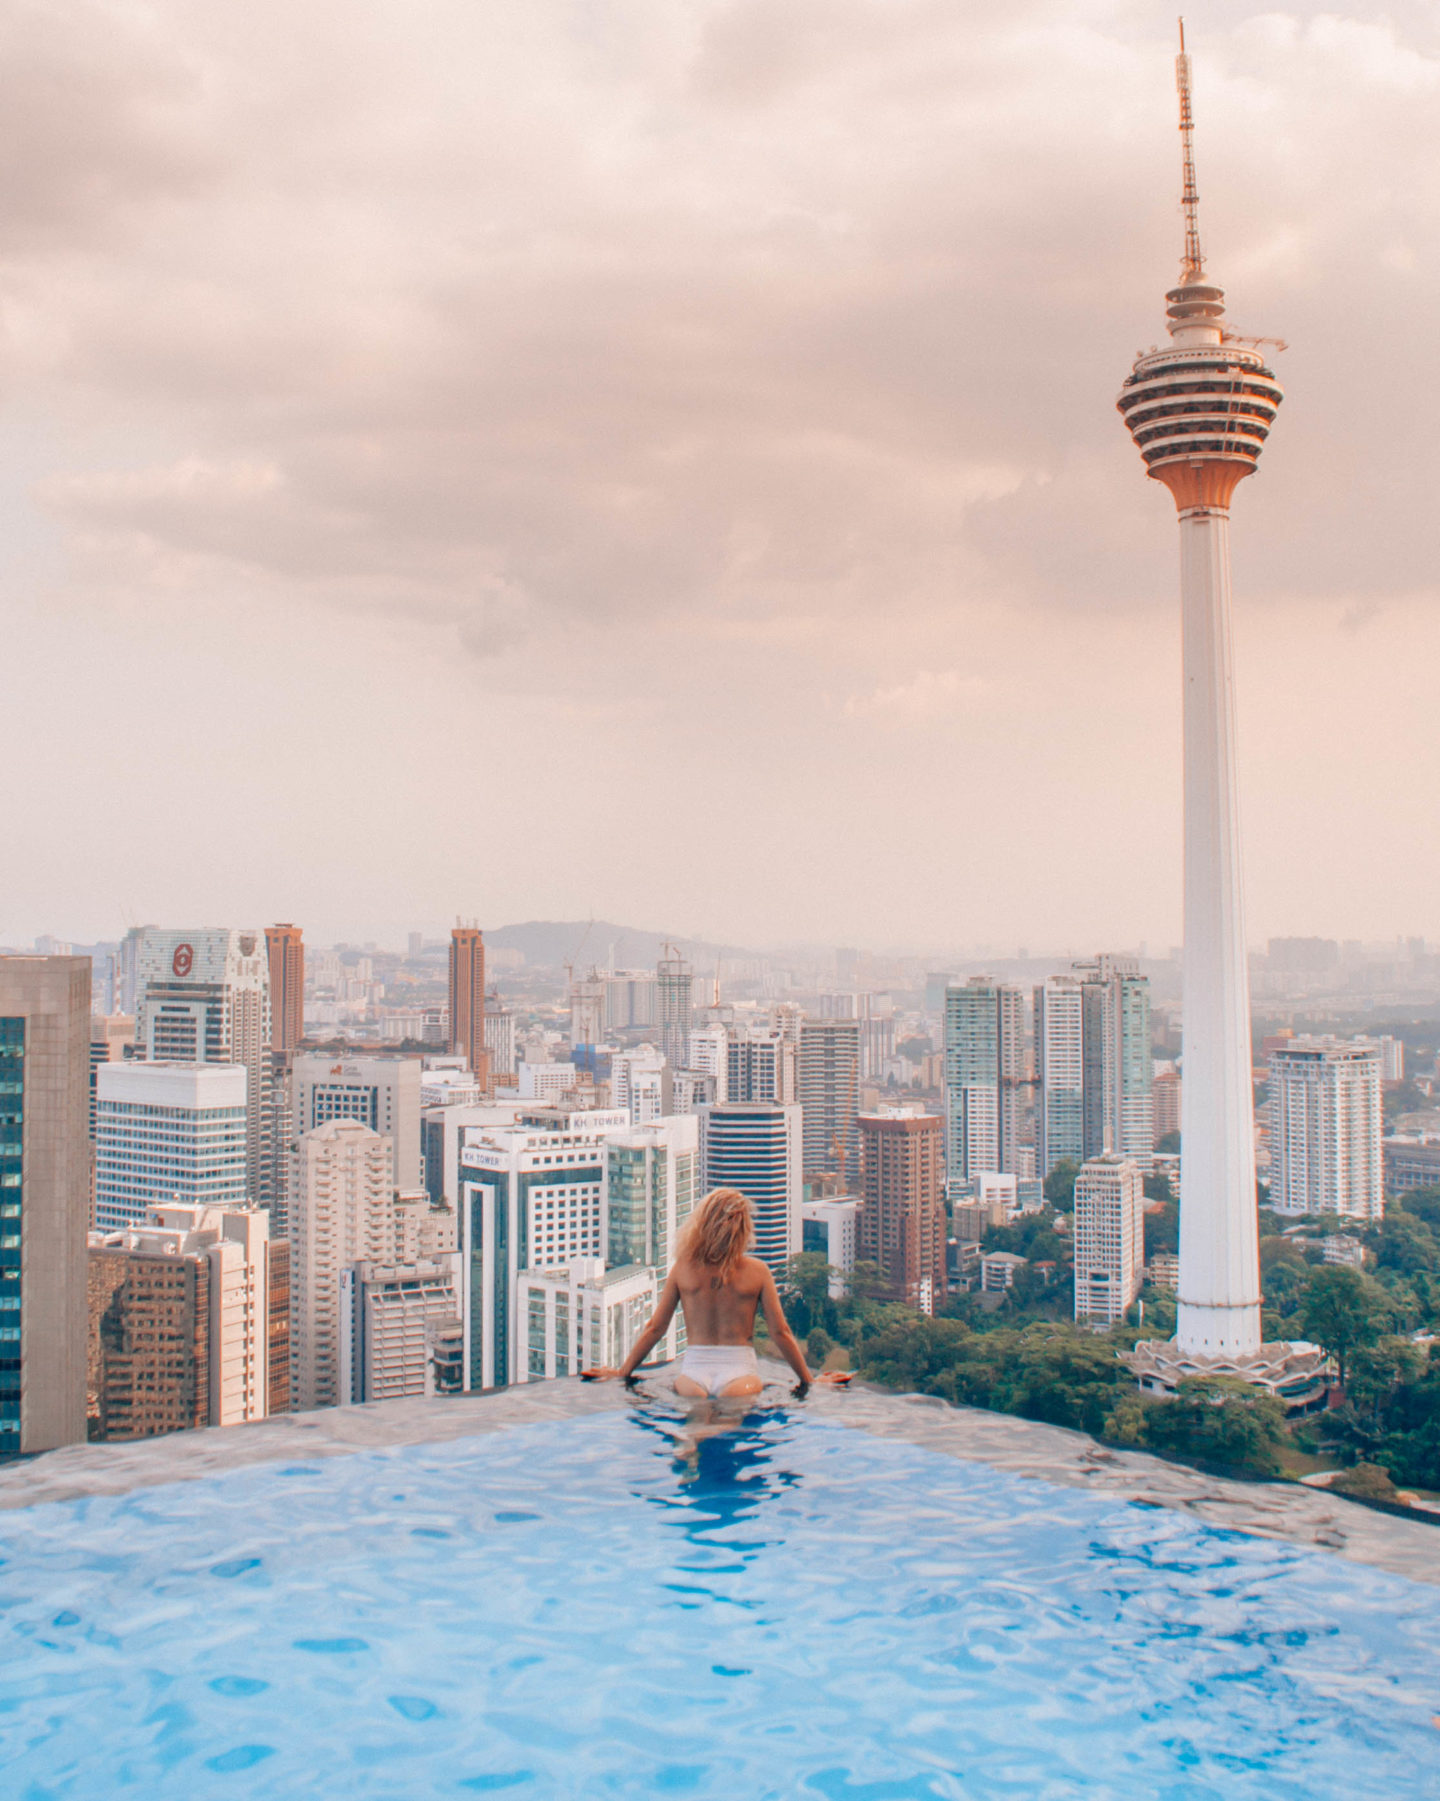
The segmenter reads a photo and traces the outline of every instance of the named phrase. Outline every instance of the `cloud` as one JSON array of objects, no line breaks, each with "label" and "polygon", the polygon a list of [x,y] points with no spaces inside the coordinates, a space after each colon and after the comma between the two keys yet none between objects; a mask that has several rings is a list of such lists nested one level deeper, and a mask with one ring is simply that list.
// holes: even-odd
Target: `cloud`
[{"label": "cloud", "polygon": [[[1085,705],[1073,682],[1123,679],[1159,735],[1173,724],[1173,536],[1169,498],[1143,475],[1113,407],[1131,358],[1156,338],[1179,247],[1170,23],[1129,0],[1023,0],[1004,8],[956,8],[945,0],[492,0],[329,0],[223,6],[27,0],[0,26],[0,384],[18,448],[4,460],[18,535],[53,534],[66,561],[43,597],[51,620],[119,632],[180,602],[225,665],[237,623],[282,620],[315,661],[269,677],[338,743],[411,699],[453,682],[445,713],[416,698],[417,743],[395,747],[399,808],[430,792],[431,732],[458,720],[489,781],[553,804],[582,771],[679,819],[718,778],[774,797],[774,769],[797,770],[822,848],[838,842],[862,794],[898,857],[911,849],[886,794],[936,778],[935,747],[997,771],[1009,807],[1057,857],[1090,858],[1096,817],[1137,845],[1163,806],[1169,746],[1152,758]],[[1236,574],[1242,612],[1367,619],[1393,595],[1434,598],[1431,510],[1440,186],[1430,147],[1439,70],[1427,9],[1253,12],[1235,3],[1194,34],[1205,240],[1238,324],[1290,340],[1278,369],[1289,393],[1260,475],[1236,500]],[[1173,931],[1173,870],[1134,878],[1122,857],[1095,875],[1095,905],[1146,914],[1135,937]],[[965,859],[941,846],[908,930],[932,927]],[[810,905],[782,832],[768,872],[777,920]],[[992,901],[998,918],[1053,905],[1034,871]],[[975,843],[974,788],[926,831]],[[614,877],[608,911],[645,901],[641,861]],[[702,845],[674,893],[705,893]],[[283,741],[271,739],[271,785],[290,791]],[[453,879],[426,851],[418,885]],[[28,613],[17,644],[49,645]],[[997,811],[992,869],[1008,854]]]}]

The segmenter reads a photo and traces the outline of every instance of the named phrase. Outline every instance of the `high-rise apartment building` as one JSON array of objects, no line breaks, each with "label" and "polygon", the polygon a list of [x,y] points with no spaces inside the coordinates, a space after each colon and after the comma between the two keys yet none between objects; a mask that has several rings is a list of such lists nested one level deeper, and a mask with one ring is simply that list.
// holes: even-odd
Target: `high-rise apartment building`
[{"label": "high-rise apartment building", "polygon": [[692,1019],[692,969],[687,959],[673,953],[659,959],[656,974],[656,1002],[661,1051],[672,1068],[683,1066]]},{"label": "high-rise apartment building", "polygon": [[804,1165],[807,1176],[828,1171],[855,1180],[859,1169],[859,1143],[857,1125],[864,1021],[853,1018],[807,1018],[800,1024],[795,1097],[804,1111]]},{"label": "high-rise apartment building", "polygon": [[638,1125],[661,1119],[670,1113],[673,1087],[670,1066],[655,1045],[643,1044],[630,1051],[614,1053],[611,1060],[610,1097],[614,1107],[625,1109],[631,1123]]},{"label": "high-rise apartment building", "polygon": [[451,1392],[455,1345],[460,1331],[458,1252],[396,1262],[361,1261],[342,1271],[340,1300],[341,1404],[358,1404]]},{"label": "high-rise apartment building", "polygon": [[952,1184],[965,1181],[986,1170],[1014,1172],[1017,1162],[1022,1084],[1025,1072],[1023,998],[1020,989],[983,976],[946,988],[944,1023],[947,1173]]},{"label": "high-rise apartment building", "polygon": [[394,1255],[394,1182],[392,1142],[357,1119],[337,1117],[301,1135],[296,1146],[291,1202],[290,1243],[292,1389],[298,1410],[338,1405],[344,1398],[341,1381],[341,1280],[345,1269],[362,1261],[385,1262]]},{"label": "high-rise apartment building", "polygon": [[522,1271],[564,1267],[577,1256],[604,1260],[606,1245],[606,1152],[601,1132],[578,1116],[574,1130],[520,1126],[475,1128],[466,1132],[460,1152],[460,1238],[464,1344],[462,1385],[467,1392],[503,1385],[516,1379],[513,1359],[515,1282]]},{"label": "high-rise apartment building", "polygon": [[[1285,1215],[1333,1214],[1378,1222],[1384,1212],[1382,1151],[1381,1053],[1373,1042],[1298,1036],[1270,1055],[1270,1206]],[[1188,1158],[1184,1178],[1189,1193]]]},{"label": "high-rise apartment building", "polygon": [[294,1051],[304,1037],[304,1005],[305,961],[302,928],[286,923],[266,928],[265,933],[271,1002],[271,1044],[274,1049]]},{"label": "high-rise apartment building", "polygon": [[1084,1163],[1077,1177],[1074,1194],[1074,1317],[1109,1325],[1119,1323],[1140,1292],[1144,1259],[1143,1228],[1144,1199],[1142,1174],[1134,1160],[1108,1153]]},{"label": "high-rise apartment building", "polygon": [[243,1424],[267,1417],[274,1388],[273,1355],[288,1359],[288,1318],[278,1334],[273,1286],[284,1277],[286,1247],[270,1243],[268,1214],[259,1208],[203,1206],[158,1206],[142,1226],[90,1234],[88,1269],[89,1319],[87,1405],[91,1438],[125,1440],[194,1427]]},{"label": "high-rise apartment building", "polygon": [[1047,1175],[1062,1159],[1077,1162],[1112,1151],[1135,1158],[1146,1169],[1155,1144],[1149,985],[1133,959],[1107,955],[1075,966],[1076,974],[1051,977],[1034,989],[1034,1041],[1037,1096],[1036,1121],[1036,1165],[1039,1176]]},{"label": "high-rise apartment building", "polygon": [[701,1108],[698,1114],[704,1190],[726,1187],[736,1188],[750,1199],[755,1219],[755,1252],[777,1275],[801,1248],[801,1207],[803,1200],[803,1115],[799,1105],[733,1102]]},{"label": "high-rise apartment building", "polygon": [[1036,1170],[1043,1179],[1063,1160],[1079,1165],[1085,1158],[1085,1141],[1083,997],[1079,980],[1061,974],[1035,986],[1033,1004],[1034,1055],[1037,1087],[1036,1122]]},{"label": "high-rise apartment building", "polygon": [[1181,1129],[1182,1079],[1178,1071],[1171,1069],[1163,1071],[1155,1077],[1152,1086],[1153,1108],[1153,1133],[1154,1145],[1158,1149],[1164,1140],[1172,1134],[1178,1134]]},{"label": "high-rise apartment building", "polygon": [[857,1256],[878,1264],[891,1294],[926,1313],[932,1313],[946,1293],[946,1220],[943,1179],[943,1122],[940,1117],[895,1110],[859,1116],[862,1203],[857,1224]]},{"label": "high-rise apartment building", "polygon": [[570,1046],[593,1046],[603,1043],[605,1038],[605,1011],[606,989],[604,981],[592,967],[589,976],[573,979],[570,989]]},{"label": "high-rise apartment building", "polygon": [[1075,966],[1081,981],[1084,1028],[1084,1151],[1087,1159],[1110,1152],[1135,1159],[1143,1169],[1148,1168],[1154,1142],[1153,1113],[1153,1061],[1148,977],[1141,975],[1134,959],[1103,954],[1092,962]]},{"label": "high-rise apartment building", "polygon": [[96,1073],[95,1226],[101,1233],[145,1225],[155,1207],[182,1205],[243,1209],[249,1202],[247,1140],[248,1071],[238,1064],[132,1062],[100,1065]]},{"label": "high-rise apartment building", "polygon": [[[628,1356],[658,1300],[660,1280],[650,1267],[624,1266],[607,1270],[599,1259],[577,1258],[565,1267],[521,1272],[516,1283],[515,1342],[511,1352],[512,1381],[524,1382],[577,1374],[583,1369],[597,1366],[616,1367]],[[675,1353],[659,1346],[652,1355],[657,1362]]]},{"label": "high-rise apartment building", "polygon": [[658,1022],[657,974],[653,971],[619,970],[605,972],[601,977],[605,990],[605,1011],[604,1026],[606,1038],[616,1031],[653,1028]]},{"label": "high-rise apartment building", "polygon": [[89,1126],[91,967],[88,957],[0,956],[0,1459],[52,1449],[85,1439],[86,1236],[91,1202],[92,1164]]},{"label": "high-rise apartment building", "polygon": [[392,1141],[396,1189],[411,1192],[423,1186],[421,1154],[421,1093],[423,1066],[421,1059],[402,1057],[337,1057],[308,1053],[295,1057],[292,1068],[292,1138],[305,1134],[332,1119],[356,1119]]},{"label": "high-rise apartment building", "polygon": [[726,1060],[726,1094],[729,1101],[744,1102],[760,1101],[788,1105],[797,1101],[796,1088],[798,1045],[778,1030],[765,1027],[736,1027],[729,1031]]},{"label": "high-rise apartment building", "polygon": [[490,1068],[485,1039],[485,952],[482,932],[473,923],[452,929],[449,962],[449,992],[450,1050],[465,1057],[467,1066],[488,1091],[490,1083]]},{"label": "high-rise apartment building", "polygon": [[484,1028],[484,1043],[489,1062],[488,1067],[492,1083],[498,1082],[503,1086],[513,1085],[517,1063],[515,1018],[510,1010],[502,1006],[493,992],[487,1000]]},{"label": "high-rise apartment building", "polygon": [[146,1062],[242,1064],[247,1073],[246,1124],[248,1197],[262,1205],[270,1204],[274,1177],[273,1162],[266,1157],[270,1067],[267,1056],[271,1033],[268,957],[260,933],[222,929],[146,930],[138,954],[137,1052]]},{"label": "high-rise apartment building", "polygon": [[688,1038],[687,1053],[684,1067],[690,1072],[712,1078],[715,1090],[712,1099],[718,1103],[729,1099],[727,1086],[728,1074],[729,1032],[723,1024],[711,1024],[691,1029]]}]

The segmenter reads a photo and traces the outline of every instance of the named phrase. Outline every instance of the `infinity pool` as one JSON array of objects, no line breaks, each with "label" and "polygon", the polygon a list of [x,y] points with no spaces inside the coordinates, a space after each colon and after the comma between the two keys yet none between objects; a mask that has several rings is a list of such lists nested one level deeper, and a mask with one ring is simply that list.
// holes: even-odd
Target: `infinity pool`
[{"label": "infinity pool", "polygon": [[145,1793],[159,1797],[681,1797],[901,1801],[1137,1797],[1165,1801],[1440,1796],[1440,1590],[1293,1546],[1205,1528],[1173,1512],[1104,1500],[784,1410],[762,1413],[677,1461],[674,1410],[641,1402],[632,1409],[455,1441],[248,1469],[111,1498],[43,1505],[0,1516],[0,1764],[6,1798],[37,1801]]}]

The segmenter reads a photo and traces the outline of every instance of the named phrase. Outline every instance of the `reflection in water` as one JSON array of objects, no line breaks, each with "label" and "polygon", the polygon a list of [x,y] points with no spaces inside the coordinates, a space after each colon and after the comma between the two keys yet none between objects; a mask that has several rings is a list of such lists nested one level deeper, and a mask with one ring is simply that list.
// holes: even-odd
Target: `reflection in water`
[{"label": "reflection in water", "polygon": [[[657,1439],[656,1453],[677,1470],[678,1477],[636,1494],[648,1504],[662,1508],[693,1542],[707,1544],[713,1533],[760,1517],[763,1502],[802,1484],[799,1473],[776,1462],[793,1438],[795,1423],[783,1406],[745,1401],[699,1401],[685,1406],[677,1397],[640,1399],[628,1417],[637,1428]],[[767,1542],[761,1538],[752,1545],[726,1540],[726,1549],[747,1558]]]}]

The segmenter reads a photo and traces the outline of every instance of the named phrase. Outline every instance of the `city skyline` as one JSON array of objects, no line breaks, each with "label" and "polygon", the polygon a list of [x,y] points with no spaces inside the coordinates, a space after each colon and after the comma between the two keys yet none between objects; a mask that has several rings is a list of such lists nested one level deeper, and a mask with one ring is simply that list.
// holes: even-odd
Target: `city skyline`
[{"label": "city skyline", "polygon": [[[141,22],[86,6],[22,23],[8,77],[21,99],[54,78],[93,96],[83,140],[29,105],[8,244],[4,754],[29,774],[9,825],[14,870],[0,940],[98,936],[112,918],[306,918],[315,937],[396,938],[437,894],[481,919],[641,915],[694,935],[921,944],[986,939],[1179,942],[1179,754],[1169,540],[1107,415],[1114,372],[1155,336],[1150,286],[1174,239],[1168,17],[1020,7],[993,21],[853,0],[821,32],[715,0],[677,22],[662,7],[598,8],[589,39],[544,4],[481,24],[443,5],[423,42],[381,8],[256,11],[249,43],[165,3]],[[1407,794],[1440,776],[1424,672],[1440,642],[1427,537],[1429,294],[1439,197],[1426,150],[1440,55],[1422,9],[1259,18],[1227,5],[1196,21],[1206,212],[1241,314],[1290,340],[1280,373],[1303,396],[1262,476],[1268,533],[1241,552],[1237,645],[1251,923],[1256,935],[1426,932],[1440,855],[1413,841]],[[578,804],[594,767],[621,793],[643,790],[666,831],[621,842],[603,805]],[[862,832],[868,857],[911,878],[882,888],[844,879]],[[282,72],[316,55],[332,74],[322,95]],[[472,796],[466,833],[450,829],[449,788]]]}]

